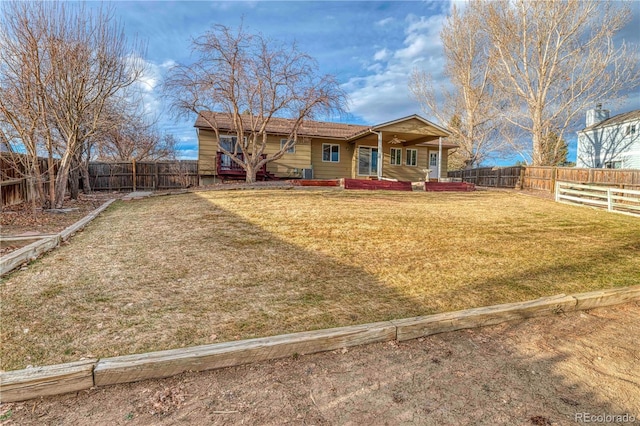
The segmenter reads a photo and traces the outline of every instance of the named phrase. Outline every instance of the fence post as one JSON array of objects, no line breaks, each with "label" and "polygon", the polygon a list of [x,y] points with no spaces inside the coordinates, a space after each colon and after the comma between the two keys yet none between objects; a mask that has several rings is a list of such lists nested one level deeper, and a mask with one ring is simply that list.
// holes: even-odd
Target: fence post
[{"label": "fence post", "polygon": [[560,199],[560,183],[556,183],[555,190],[555,200],[557,203]]},{"label": "fence post", "polygon": [[613,211],[613,203],[612,194],[612,190],[613,189],[609,188],[607,190],[607,199],[608,211],[611,212]]},{"label": "fence post", "polygon": [[136,190],[137,185],[136,184],[136,164],[135,159],[136,158],[132,159],[132,184],[133,192],[137,191]]},{"label": "fence post", "polygon": [[155,172],[154,179],[153,188],[154,190],[158,190],[159,184],[159,178],[158,165],[158,161],[154,162],[154,168]]},{"label": "fence post", "polygon": [[552,169],[551,186],[551,191],[552,193],[555,191],[557,176],[558,167],[553,167]]}]

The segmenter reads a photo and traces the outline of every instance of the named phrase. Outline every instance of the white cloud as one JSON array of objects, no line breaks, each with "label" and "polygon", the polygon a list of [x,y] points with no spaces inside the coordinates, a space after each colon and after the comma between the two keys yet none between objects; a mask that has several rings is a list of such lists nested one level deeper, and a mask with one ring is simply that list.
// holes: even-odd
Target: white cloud
[{"label": "white cloud", "polygon": [[385,18],[376,22],[375,25],[380,26],[384,26],[394,21],[394,18],[392,17],[388,17],[386,18]]},{"label": "white cloud", "polygon": [[391,53],[388,49],[384,48],[375,53],[374,56],[374,60],[379,61],[383,61],[387,59],[391,56],[390,53]]},{"label": "white cloud", "polygon": [[342,86],[349,93],[351,100],[351,112],[368,123],[374,124],[416,113],[421,113],[419,104],[412,99],[408,86],[410,75],[414,68],[418,67],[432,74],[435,79],[441,79],[444,64],[439,34],[447,15],[439,14],[428,17],[411,15],[406,16],[405,36],[402,44],[394,47],[389,46],[375,52],[373,59],[379,62],[363,67],[372,74],[361,77],[352,78]]}]

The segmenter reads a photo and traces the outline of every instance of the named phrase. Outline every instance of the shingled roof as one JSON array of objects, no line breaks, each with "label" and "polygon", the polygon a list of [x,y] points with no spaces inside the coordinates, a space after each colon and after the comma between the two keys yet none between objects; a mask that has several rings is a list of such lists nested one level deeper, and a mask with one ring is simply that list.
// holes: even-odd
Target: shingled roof
[{"label": "shingled roof", "polygon": [[[299,130],[297,135],[305,137],[316,137],[340,139],[346,139],[356,134],[361,133],[370,128],[369,126],[305,120]],[[235,129],[229,114],[205,111],[200,113],[193,127],[207,129],[212,128],[208,122],[215,122],[220,130],[233,132]],[[272,117],[268,123],[266,131],[271,134],[288,135],[294,120],[290,119]],[[245,115],[247,122],[249,122],[249,116]]]},{"label": "shingled roof", "polygon": [[617,125],[627,122],[636,120],[640,120],[640,109],[616,115],[612,117],[595,124],[583,129],[582,131],[587,131],[599,128],[602,128],[610,126]]}]

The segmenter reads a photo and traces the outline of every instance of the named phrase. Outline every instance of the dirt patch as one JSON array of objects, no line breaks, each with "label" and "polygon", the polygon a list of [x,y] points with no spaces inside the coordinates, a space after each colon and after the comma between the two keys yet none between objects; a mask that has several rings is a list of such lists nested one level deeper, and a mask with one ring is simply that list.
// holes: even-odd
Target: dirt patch
[{"label": "dirt patch", "polygon": [[171,378],[95,389],[72,394],[0,406],[0,416],[6,425],[89,424],[93,425],[232,424],[339,424],[344,425],[373,424],[576,425],[576,415],[633,416],[640,419],[640,356],[637,349],[637,337],[640,332],[640,302],[624,305],[438,335],[403,343],[390,342],[200,373],[189,373]]},{"label": "dirt patch", "polygon": [[104,203],[107,199],[120,198],[124,194],[118,193],[96,193],[88,195],[81,195],[78,200],[67,199],[64,204],[62,210],[69,210],[55,212],[39,209],[34,210],[31,204],[26,203],[5,207],[0,211],[0,224],[2,231],[2,236],[13,236],[28,233],[32,235],[39,234],[54,234],[59,232],[81,219]]}]

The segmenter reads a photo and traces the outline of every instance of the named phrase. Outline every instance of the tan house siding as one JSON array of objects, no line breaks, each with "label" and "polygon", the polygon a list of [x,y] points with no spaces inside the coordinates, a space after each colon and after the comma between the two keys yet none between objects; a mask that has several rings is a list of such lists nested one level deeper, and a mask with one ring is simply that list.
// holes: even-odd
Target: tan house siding
[{"label": "tan house siding", "polygon": [[[352,169],[353,145],[343,141],[324,139],[316,139],[314,138],[311,143],[311,162],[313,165],[313,177],[316,179],[337,179],[351,176]],[[339,157],[339,162],[322,162],[322,145],[325,144],[336,144],[340,146]]]},{"label": "tan house siding", "polygon": [[[426,175],[424,169],[426,169],[428,164],[428,148],[424,147],[418,147],[390,146],[385,147],[385,158],[383,166],[383,176],[387,178],[397,179],[403,181],[421,181],[425,179]],[[390,165],[391,153],[391,148],[400,148],[402,151],[402,161],[401,165]],[[407,153],[407,149],[417,149],[417,161],[416,166],[406,166]]]},{"label": "tan house siding", "polygon": [[199,129],[198,141],[199,139],[198,159],[199,175],[211,175],[215,174],[216,160],[216,154],[218,146],[214,131]]},{"label": "tan house siding", "polygon": [[[302,169],[311,168],[311,143],[301,139],[295,146],[295,153],[285,153],[280,159],[267,163],[267,170],[280,178],[298,178],[302,177]],[[271,156],[280,150],[280,141],[285,137],[275,136],[268,136],[265,154]]]},{"label": "tan house siding", "polygon": [[[301,177],[301,168],[311,168],[311,148],[310,143],[301,141],[295,147],[295,153],[290,154],[285,153],[283,157],[273,162],[268,163],[267,170],[282,178],[287,177]],[[200,175],[216,175],[216,154],[218,150],[218,144],[214,132],[209,130],[199,129],[199,151],[198,158]],[[267,140],[266,154],[271,155],[275,154],[280,148],[280,141],[282,138],[278,136],[269,136]],[[295,169],[298,169],[298,174],[295,174]]]}]

